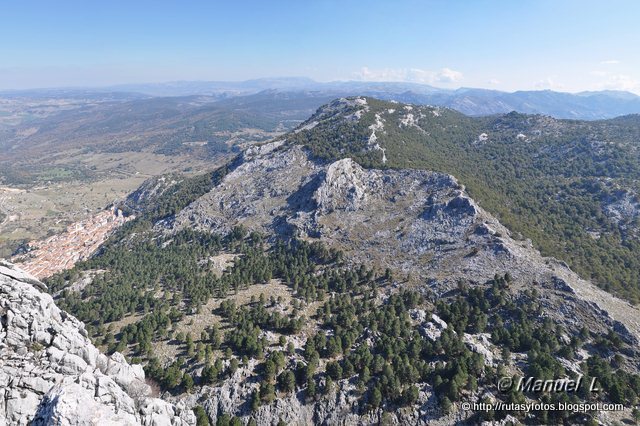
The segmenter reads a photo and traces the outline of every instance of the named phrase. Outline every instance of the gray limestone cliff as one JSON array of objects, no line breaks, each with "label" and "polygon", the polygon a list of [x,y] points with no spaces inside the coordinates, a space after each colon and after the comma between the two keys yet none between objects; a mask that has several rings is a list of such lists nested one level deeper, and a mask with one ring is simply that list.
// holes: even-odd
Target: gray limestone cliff
[{"label": "gray limestone cliff", "polygon": [[91,343],[82,323],[56,306],[51,296],[43,292],[46,288],[40,282],[9,263],[0,260],[0,425],[157,425],[186,426],[195,424],[194,414],[182,404],[174,405],[159,399],[150,397],[150,388],[145,382],[145,375],[141,366],[128,364],[124,357],[117,353],[110,357],[103,354]]}]

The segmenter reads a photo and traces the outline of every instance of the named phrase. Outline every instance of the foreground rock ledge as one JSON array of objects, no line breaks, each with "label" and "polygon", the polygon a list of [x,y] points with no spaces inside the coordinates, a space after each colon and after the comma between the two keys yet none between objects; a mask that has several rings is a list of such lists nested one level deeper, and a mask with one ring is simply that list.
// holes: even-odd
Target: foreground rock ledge
[{"label": "foreground rock ledge", "polygon": [[143,369],[137,365],[129,365],[121,354],[117,353],[110,357],[101,353],[89,340],[82,322],[58,308],[50,295],[41,292],[47,288],[36,279],[7,262],[0,260],[0,425],[163,425],[184,426],[196,424],[195,415],[182,404],[174,405],[162,400],[150,397],[150,388],[146,383]]}]

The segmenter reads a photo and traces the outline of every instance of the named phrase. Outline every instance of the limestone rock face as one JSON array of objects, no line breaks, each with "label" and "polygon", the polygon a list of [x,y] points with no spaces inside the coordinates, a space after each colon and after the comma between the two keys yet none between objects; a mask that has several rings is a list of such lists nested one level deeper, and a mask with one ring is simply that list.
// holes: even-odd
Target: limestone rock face
[{"label": "limestone rock face", "polygon": [[[236,377],[226,381],[220,386],[211,388],[206,387],[200,392],[204,397],[204,407],[212,422],[216,422],[221,413],[232,412],[240,416],[251,416],[258,425],[276,425],[280,420],[289,425],[328,425],[337,424],[349,426],[381,424],[383,410],[360,411],[355,385],[347,380],[341,380],[335,383],[336,393],[329,397],[325,396],[312,403],[305,403],[305,395],[303,391],[277,399],[270,405],[262,405],[253,413],[245,402],[246,396],[257,389],[257,384],[249,384]],[[429,424],[444,425],[454,423],[453,416],[446,416],[437,407],[437,401],[430,384],[420,384],[421,389],[417,406],[398,409],[391,421],[397,425],[425,425]],[[198,398],[193,394],[192,399]]]},{"label": "limestone rock face", "polygon": [[90,341],[82,323],[56,306],[51,296],[42,292],[44,285],[9,263],[0,260],[0,398],[0,425],[169,425],[195,425],[195,417],[191,411],[148,396],[150,392],[141,366],[129,365],[121,354],[108,357],[100,352]]},{"label": "limestone rock face", "polygon": [[153,208],[155,201],[168,190],[180,182],[180,177],[176,175],[166,175],[151,178],[147,180],[136,190],[130,194],[123,200],[117,203],[116,207],[124,211],[131,212],[135,212],[144,211]]},{"label": "limestone rock face", "polygon": [[94,397],[91,387],[97,385],[94,381],[97,377],[85,373],[78,384],[73,378],[67,378],[63,380],[48,391],[41,402],[31,424],[36,425],[61,424],[78,425],[90,424],[101,425],[135,425],[139,424],[136,414],[134,401],[120,388],[112,386],[113,382],[107,382],[109,386],[97,390],[99,397]]},{"label": "limestone rock face", "polygon": [[370,176],[356,163],[351,158],[346,158],[335,162],[328,167],[323,182],[314,194],[314,198],[317,204],[320,213],[329,213],[335,210],[340,209],[351,211],[355,211],[366,201],[367,193],[367,188],[375,187],[377,183],[374,176]]}]

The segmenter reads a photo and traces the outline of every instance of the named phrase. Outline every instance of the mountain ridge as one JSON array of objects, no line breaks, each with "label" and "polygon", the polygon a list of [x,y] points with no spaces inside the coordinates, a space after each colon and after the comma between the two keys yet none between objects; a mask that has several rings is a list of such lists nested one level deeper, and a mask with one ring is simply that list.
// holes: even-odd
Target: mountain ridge
[{"label": "mountain ridge", "polygon": [[[467,188],[475,199],[513,230],[532,239],[545,255],[552,255],[566,261],[586,277],[633,300],[640,279],[629,266],[635,259],[634,248],[638,242],[640,209],[640,151],[636,141],[640,134],[636,116],[593,122],[555,119],[547,116],[515,113],[475,119],[445,108],[406,105],[367,98],[349,98],[328,105],[302,124],[289,138],[300,144],[306,144],[316,157],[331,161],[348,155],[367,168],[426,169],[455,175]],[[610,257],[614,252],[626,260],[619,262]],[[316,118],[329,113],[325,120]]]},{"label": "mountain ridge", "polygon": [[570,118],[592,120],[608,118],[633,113],[640,113],[640,96],[629,92],[615,90],[585,91],[573,93],[548,90],[518,90],[509,92],[492,89],[463,87],[456,89],[445,89],[419,83],[402,82],[346,81],[319,82],[304,77],[282,77],[257,79],[242,81],[181,81],[161,83],[115,85],[101,88],[65,89],[37,89],[0,92],[0,96],[30,96],[40,93],[62,94],[85,93],[101,93],[116,92],[117,96],[157,96],[207,95],[222,98],[251,95],[270,90],[275,90],[291,93],[309,91],[335,97],[363,95],[415,104],[444,106],[456,109],[466,114],[476,116],[505,113],[513,110],[524,113],[538,113],[550,115],[560,118]]},{"label": "mountain ridge", "polygon": [[[398,233],[401,238],[409,238],[412,242],[402,245],[386,260],[376,258],[376,264],[385,267],[391,259],[410,258],[432,250],[445,252],[450,249],[439,248],[451,241],[457,241],[467,234],[494,235],[496,240],[487,246],[495,247],[496,253],[522,252],[534,249],[530,241],[504,243],[501,235],[508,239],[511,233],[480,207],[465,192],[465,188],[451,175],[422,171],[364,169],[348,157],[314,167],[311,152],[306,152],[285,138],[246,152],[241,163],[222,179],[220,184],[181,211],[170,223],[173,231],[186,227],[224,233],[241,223],[249,229],[267,232],[292,232],[297,237],[320,239],[325,242],[349,240],[347,229],[354,213],[370,210],[356,221],[366,223],[374,230],[389,229],[382,223],[371,223],[376,215],[389,211],[389,206],[368,204],[371,198],[386,198],[381,193],[383,187],[392,184],[402,188],[402,183],[424,179],[424,183],[407,185],[401,194],[415,196],[418,203],[426,201],[426,210],[418,217],[436,221],[439,215],[461,216],[461,223],[444,221],[432,230],[415,230]],[[383,248],[374,242],[379,238],[387,238],[392,235],[372,235],[360,242],[357,249],[343,249],[358,261],[371,260],[369,251],[363,249],[363,257],[356,252],[367,246],[373,251]],[[619,315],[616,320],[625,322],[637,340],[640,336],[640,323],[634,319],[640,312],[633,307],[629,312]],[[598,294],[592,300],[616,300],[605,293],[584,285],[575,285],[579,289],[570,291],[575,294]],[[396,270],[418,276],[413,279],[429,281],[429,275],[420,275],[421,267],[411,262],[409,267],[395,267]],[[566,272],[572,273],[566,264],[549,259],[553,264],[553,273],[566,278]],[[297,190],[292,178],[308,167],[315,173],[300,183]],[[345,217],[329,228],[319,218],[338,214],[345,211]],[[422,186],[446,189],[444,194],[432,193],[428,195],[412,194]],[[428,262],[421,268],[434,269],[443,275],[444,264],[452,262],[443,259],[437,266]],[[471,232],[457,230],[458,226],[469,226],[466,220],[479,222],[478,228]],[[273,203],[285,197],[287,201],[280,214]],[[267,198],[269,207],[262,205],[261,194],[272,194]],[[451,289],[455,280],[451,279],[441,292],[445,293]],[[290,195],[278,194],[278,188],[290,188]],[[565,281],[586,283],[574,275]],[[400,204],[400,195],[393,195],[392,205]],[[294,230],[281,226],[281,216]],[[624,301],[617,299],[612,305],[627,306]],[[270,211],[264,218],[254,212]],[[540,258],[532,263],[542,264],[546,261]],[[167,223],[161,223],[157,229],[162,229]],[[276,173],[277,179],[266,177]],[[471,267],[470,271],[478,272],[477,268]],[[472,246],[465,250],[473,251]]]}]

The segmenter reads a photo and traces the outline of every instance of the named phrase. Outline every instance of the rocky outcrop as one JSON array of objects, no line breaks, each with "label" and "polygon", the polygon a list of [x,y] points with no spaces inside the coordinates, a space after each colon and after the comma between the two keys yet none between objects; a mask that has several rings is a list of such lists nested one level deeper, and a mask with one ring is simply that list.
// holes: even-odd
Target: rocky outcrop
[{"label": "rocky outcrop", "polygon": [[337,210],[355,211],[365,203],[368,191],[379,185],[375,176],[370,175],[349,157],[332,163],[327,169],[324,179],[321,184],[314,193],[313,197],[316,202],[319,213],[324,214]]},{"label": "rocky outcrop", "polygon": [[128,214],[133,213],[143,212],[153,208],[155,202],[168,190],[178,184],[183,177],[173,174],[158,176],[148,179],[137,189],[120,202],[116,203],[116,207],[122,210]]},{"label": "rocky outcrop", "polygon": [[131,365],[119,354],[109,357],[101,353],[90,341],[82,323],[56,306],[51,296],[42,292],[45,288],[42,283],[8,263],[0,261],[0,425],[104,425],[172,425],[179,426],[195,424],[195,416],[183,406],[174,406],[164,401],[148,397],[151,389],[145,382],[144,372],[140,366]]},{"label": "rocky outcrop", "polygon": [[620,227],[623,231],[634,230],[634,227],[628,225],[640,216],[640,197],[632,191],[626,190],[617,190],[601,201],[603,213],[614,223]]},{"label": "rocky outcrop", "polygon": [[258,389],[258,384],[241,380],[245,372],[241,369],[233,376],[217,387],[205,387],[196,395],[187,396],[187,403],[194,405],[199,398],[204,399],[203,406],[213,425],[223,413],[231,413],[246,418],[251,417],[259,425],[275,425],[281,421],[288,425],[329,425],[336,424],[353,426],[381,424],[384,415],[384,424],[403,425],[446,425],[455,423],[455,415],[445,415],[438,407],[437,400],[430,384],[422,383],[418,385],[420,389],[418,401],[414,406],[399,408],[393,413],[384,414],[383,410],[363,410],[358,400],[360,394],[354,382],[346,379],[334,383],[335,393],[312,400],[307,400],[304,391],[278,398],[271,404],[263,405],[253,412],[246,402],[248,396]]},{"label": "rocky outcrop", "polygon": [[[319,239],[328,245],[345,251],[351,260],[384,269],[388,267],[416,284],[425,282],[438,296],[456,288],[459,280],[482,282],[493,279],[495,274],[509,272],[514,278],[513,291],[534,287],[545,295],[544,304],[549,315],[573,329],[587,325],[591,330],[605,332],[617,326],[629,342],[636,341],[640,335],[640,310],[583,280],[561,262],[542,257],[529,240],[515,240],[504,226],[475,202],[452,175],[421,170],[365,169],[348,157],[329,163],[314,160],[305,147],[280,140],[247,153],[242,162],[216,187],[176,215],[170,231],[192,226],[206,231],[226,232],[238,224],[269,234],[287,234],[309,239]],[[348,105],[338,102],[334,107],[363,108],[367,105]]]}]

